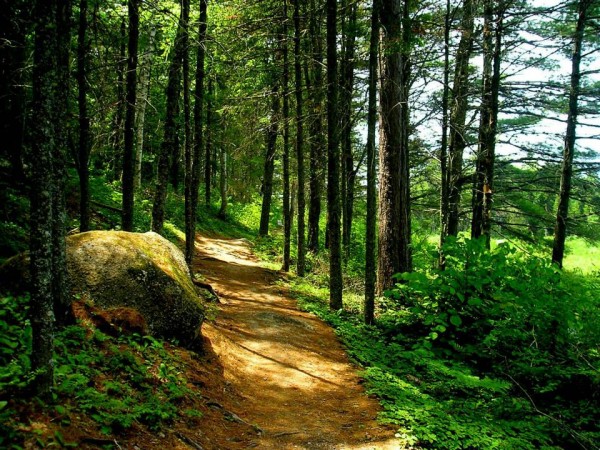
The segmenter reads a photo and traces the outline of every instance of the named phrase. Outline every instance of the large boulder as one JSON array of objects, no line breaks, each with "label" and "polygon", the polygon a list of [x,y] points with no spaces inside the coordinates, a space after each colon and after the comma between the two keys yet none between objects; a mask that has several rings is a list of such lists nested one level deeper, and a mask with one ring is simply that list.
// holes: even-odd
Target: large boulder
[{"label": "large boulder", "polygon": [[[174,338],[184,345],[199,348],[201,344],[200,327],[204,318],[204,305],[193,283],[183,255],[176,246],[156,233],[150,232],[142,234],[117,231],[92,231],[67,237],[67,259],[68,277],[73,298],[80,298],[101,309],[131,308],[139,312],[145,321],[151,334],[167,338]],[[0,279],[9,277],[15,282],[15,267],[21,266],[22,273],[27,267],[24,256],[8,261],[2,269]],[[26,279],[28,274],[21,274]]]}]

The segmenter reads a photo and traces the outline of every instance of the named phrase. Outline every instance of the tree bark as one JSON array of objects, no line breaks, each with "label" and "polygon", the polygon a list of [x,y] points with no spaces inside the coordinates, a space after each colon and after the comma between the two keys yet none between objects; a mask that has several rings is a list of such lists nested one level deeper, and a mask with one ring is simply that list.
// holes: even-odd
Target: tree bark
[{"label": "tree bark", "polygon": [[494,1],[484,4],[483,51],[484,55],[482,100],[480,118],[479,145],[476,164],[476,178],[473,196],[473,213],[471,231],[471,238],[475,239],[484,236],[486,248],[490,249],[491,239],[491,219],[495,156],[495,146],[497,130],[498,100],[499,91],[502,26],[503,12],[498,9],[496,18],[494,18],[494,7],[499,7]]},{"label": "tree bark", "polygon": [[125,231],[133,231],[134,197],[134,185],[133,178],[135,134],[135,111],[137,88],[137,75],[139,28],[139,0],[128,0],[129,26],[127,71],[126,78],[126,107],[123,164],[123,169],[122,192],[123,197],[122,204],[123,211],[122,216],[122,229]]},{"label": "tree bark", "polygon": [[379,239],[377,292],[381,294],[387,289],[394,285],[393,274],[411,270],[410,251],[410,213],[408,181],[408,108],[407,99],[408,89],[407,50],[402,48],[406,45],[405,27],[408,26],[406,18],[406,8],[400,0],[381,0],[381,7],[380,101],[379,180]]},{"label": "tree bark", "polygon": [[306,251],[305,242],[305,177],[304,158],[303,111],[302,77],[301,70],[300,10],[300,0],[295,0],[294,5],[294,59],[295,81],[296,113],[296,146],[297,180],[298,184],[297,195],[298,216],[297,221],[297,257],[296,272],[298,276],[303,277],[305,273],[305,255]]},{"label": "tree bark", "polygon": [[279,87],[276,81],[271,92],[272,98],[272,108],[270,122],[266,135],[266,150],[263,175],[262,194],[262,201],[260,225],[259,230],[259,236],[267,236],[269,233],[269,226],[273,187],[273,181],[276,151],[276,144],[278,132],[278,124],[280,119],[279,112]]},{"label": "tree bark", "polygon": [[328,84],[327,93],[328,141],[328,185],[327,190],[328,208],[328,229],[330,256],[330,279],[329,283],[330,293],[330,308],[337,311],[343,307],[342,292],[343,288],[341,264],[341,242],[340,217],[341,213],[340,184],[339,118],[338,111],[338,80],[337,57],[337,0],[327,0],[327,80]]},{"label": "tree bark", "polygon": [[456,57],[452,94],[452,100],[453,104],[449,124],[449,140],[447,186],[448,205],[446,225],[448,229],[444,232],[446,236],[457,236],[459,229],[460,204],[463,181],[463,156],[466,145],[466,131],[465,127],[468,104],[469,78],[469,63],[473,48],[474,16],[474,0],[463,0],[463,13],[461,23],[461,36]]},{"label": "tree bark", "polygon": [[87,27],[87,16],[88,4],[87,0],[80,0],[77,57],[77,73],[78,95],[79,117],[79,149],[76,167],[78,171],[80,186],[80,231],[83,232],[90,230],[90,203],[89,180],[89,165],[90,145],[89,132],[90,126],[87,108],[87,85],[86,81],[87,63],[87,43],[86,39]]},{"label": "tree bark", "polygon": [[178,157],[178,151],[177,126],[176,121],[178,114],[178,108],[181,84],[181,71],[184,49],[182,43],[183,31],[183,17],[181,16],[179,22],[176,38],[173,51],[173,57],[169,68],[168,83],[166,91],[166,115],[164,129],[164,135],[159,156],[158,165],[157,183],[155,192],[152,216],[152,230],[157,233],[161,233],[163,228],[164,220],[164,211],[169,179],[170,164],[172,159]]},{"label": "tree bark", "polygon": [[564,144],[559,196],[559,202],[557,210],[552,256],[552,262],[562,269],[569,213],[569,204],[572,186],[572,179],[578,109],[578,101],[580,90],[580,83],[581,75],[580,70],[582,46],[586,24],[588,10],[592,3],[592,0],[578,0],[578,18],[573,41],[573,49],[571,59],[571,74],[569,100],[569,107],[567,119],[567,127]]},{"label": "tree bark", "polygon": [[66,163],[66,151],[71,142],[71,113],[69,105],[69,96],[64,94],[71,91],[71,77],[70,62],[72,1],[68,0],[58,1],[56,43],[57,49],[55,56],[57,63],[56,75],[58,83],[55,88],[55,111],[54,124],[55,142],[53,156],[53,170],[52,231],[53,235],[52,270],[53,282],[54,312],[57,322],[62,325],[68,322],[70,318],[70,303],[67,293],[66,252],[66,245],[65,241],[67,217],[66,212],[65,187],[67,178]]},{"label": "tree bark", "polygon": [[411,56],[412,26],[409,13],[410,1],[405,0],[402,9],[402,38],[400,91],[401,119],[400,175],[400,210],[398,218],[400,227],[400,240],[397,245],[397,251],[400,257],[400,263],[399,272],[412,272],[411,217],[410,180],[409,142],[410,130],[409,95],[411,82]]},{"label": "tree bark", "polygon": [[284,237],[283,260],[282,270],[288,273],[290,265],[291,227],[290,194],[290,175],[289,152],[289,67],[288,40],[288,32],[287,21],[288,17],[287,6],[287,0],[283,0],[283,26],[281,42],[283,57],[283,78],[282,82],[283,86],[283,185],[283,203],[284,229]]},{"label": "tree bark", "polygon": [[123,123],[125,112],[126,101],[125,96],[124,82],[127,63],[126,50],[126,26],[125,19],[122,19],[120,29],[120,37],[119,58],[117,64],[117,100],[116,98],[117,108],[114,119],[112,173],[113,180],[120,180],[122,173],[122,155],[120,151],[123,141],[124,132]]},{"label": "tree bark", "polygon": [[189,48],[189,29],[190,0],[182,0],[182,20],[184,29],[182,37],[183,52],[182,57],[183,96],[184,112],[184,175],[185,245],[185,258],[187,263],[191,266],[195,248],[195,222],[193,217],[194,213],[192,204],[193,168],[193,150],[191,120],[190,79]]},{"label": "tree bark", "polygon": [[[208,4],[207,0],[200,0],[200,9],[197,50],[197,62],[195,78],[194,129],[194,134],[191,189],[191,221],[190,225],[191,231],[191,235],[195,237],[197,214],[199,190],[201,174],[201,166],[203,146],[203,115],[204,87],[205,69],[204,71],[206,38],[207,22],[207,8]],[[191,253],[194,249],[187,249]]]},{"label": "tree bark", "polygon": [[59,67],[68,62],[68,47],[63,48],[69,41],[68,36],[60,35],[69,32],[66,13],[70,11],[70,2],[64,2],[59,6],[55,0],[39,0],[35,5],[35,20],[34,56],[32,78],[32,107],[36,115],[29,125],[31,136],[31,165],[32,176],[35,181],[30,190],[31,197],[30,220],[31,229],[30,240],[31,299],[29,312],[32,328],[32,369],[37,374],[33,384],[34,393],[43,397],[49,397],[53,383],[53,338],[55,319],[54,305],[63,300],[59,297],[64,290],[64,276],[56,276],[66,272],[65,259],[53,256],[57,246],[64,248],[64,233],[57,235],[64,216],[64,203],[60,201],[62,184],[58,177],[64,175],[64,157],[60,157],[62,138],[58,133],[62,132],[56,121],[66,116],[64,92],[58,92],[68,67]]},{"label": "tree bark", "polygon": [[138,192],[141,187],[143,153],[145,132],[145,114],[148,101],[150,85],[150,76],[156,31],[156,27],[152,25],[148,38],[148,44],[146,50],[142,56],[140,62],[139,79],[136,104],[137,109],[136,118],[136,144],[134,174],[134,190]]},{"label": "tree bark", "polygon": [[212,124],[213,102],[213,85],[212,78],[209,77],[208,84],[207,106],[206,119],[206,135],[205,158],[204,164],[205,174],[204,180],[205,186],[205,203],[208,208],[211,204],[211,194],[212,182],[211,177],[214,165],[213,163],[212,146],[212,130],[211,126]]},{"label": "tree bark", "polygon": [[376,196],[376,181],[375,138],[377,114],[377,67],[379,32],[378,4],[379,0],[374,0],[371,18],[371,31],[369,51],[368,109],[367,130],[367,203],[365,257],[365,288],[364,311],[364,320],[366,324],[374,323],[375,299],[376,267],[375,261],[376,231],[376,217],[377,213]]},{"label": "tree bark", "polygon": [[309,129],[311,139],[310,148],[309,187],[310,192],[309,205],[307,250],[316,254],[319,250],[319,226],[321,211],[321,194],[323,187],[322,176],[323,168],[322,164],[325,154],[325,146],[322,115],[323,99],[322,40],[320,23],[317,19],[317,12],[314,0],[311,0],[311,8],[313,12],[310,16],[309,28],[311,37],[311,48],[313,56],[313,63],[314,81],[312,85],[312,119]]},{"label": "tree bark", "polygon": [[355,178],[353,153],[352,148],[352,103],[354,86],[354,66],[357,18],[357,4],[346,5],[346,9],[350,8],[349,20],[344,20],[345,26],[342,34],[344,41],[342,59],[340,89],[342,93],[341,104],[341,163],[342,173],[341,177],[342,215],[342,243],[345,259],[349,259],[354,196],[354,182]]},{"label": "tree bark", "polygon": [[227,212],[228,201],[227,196],[227,154],[224,145],[222,145],[221,148],[219,160],[220,164],[220,192],[221,204],[218,216],[223,219],[226,218]]},{"label": "tree bark", "polygon": [[442,248],[445,242],[447,230],[448,214],[449,207],[448,202],[449,179],[448,166],[448,129],[449,79],[450,65],[449,56],[451,16],[451,9],[450,0],[447,0],[444,27],[444,67],[443,82],[442,105],[442,132],[440,148],[440,172],[441,176],[440,203],[440,224],[439,261],[439,265],[442,270],[445,266],[445,257]]}]

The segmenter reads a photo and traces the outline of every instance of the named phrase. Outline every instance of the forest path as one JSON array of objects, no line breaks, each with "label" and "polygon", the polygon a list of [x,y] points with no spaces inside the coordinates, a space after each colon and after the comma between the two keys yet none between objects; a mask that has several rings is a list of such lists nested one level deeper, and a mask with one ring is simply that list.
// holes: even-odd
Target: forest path
[{"label": "forest path", "polygon": [[231,393],[223,401],[223,406],[246,422],[260,428],[261,432],[250,440],[231,442],[231,448],[299,449],[396,449],[400,446],[393,436],[393,430],[380,426],[375,419],[380,408],[377,401],[366,396],[356,372],[331,328],[311,314],[300,311],[282,286],[277,285],[278,273],[261,267],[251,251],[247,242],[242,239],[200,237],[196,238],[198,251],[194,266],[194,273],[200,272],[219,294],[221,300],[217,320],[203,324],[203,332],[222,369],[226,390]]}]

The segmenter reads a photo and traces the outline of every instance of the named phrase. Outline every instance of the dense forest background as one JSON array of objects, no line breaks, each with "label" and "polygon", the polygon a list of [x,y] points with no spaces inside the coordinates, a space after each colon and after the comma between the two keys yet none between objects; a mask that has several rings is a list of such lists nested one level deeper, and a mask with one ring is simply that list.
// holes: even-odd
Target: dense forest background
[{"label": "dense forest background", "polygon": [[[196,231],[227,229],[234,221],[255,237],[257,249],[286,272],[295,272],[297,295],[338,328],[349,346],[368,338],[372,349],[358,345],[354,357],[367,367],[373,388],[385,404],[385,420],[411,428],[407,443],[444,448],[493,448],[492,443],[513,442],[507,448],[599,448],[600,345],[599,281],[600,193],[600,3],[596,0],[557,1],[273,0],[226,0],[36,1],[2,0],[0,24],[0,255],[4,259],[29,248],[32,260],[31,316],[33,370],[52,365],[52,329],[65,320],[68,303],[64,277],[64,236],[93,229],[152,230],[176,240],[184,237],[186,259],[191,264]],[[493,432],[443,415],[444,408],[474,408],[477,401],[484,405],[483,417],[507,420]],[[54,382],[50,370],[36,378],[37,393],[47,392]],[[401,403],[438,404],[417,418]],[[409,394],[411,381],[433,385],[426,395]]]}]

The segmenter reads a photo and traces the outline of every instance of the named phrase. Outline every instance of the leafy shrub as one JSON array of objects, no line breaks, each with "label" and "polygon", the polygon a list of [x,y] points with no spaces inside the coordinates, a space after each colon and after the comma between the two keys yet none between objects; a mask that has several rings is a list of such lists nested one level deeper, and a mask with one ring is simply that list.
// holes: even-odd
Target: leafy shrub
[{"label": "leafy shrub", "polygon": [[398,275],[400,283],[387,294],[410,311],[412,324],[427,335],[426,345],[431,348],[433,342],[443,352],[450,354],[461,353],[468,357],[486,358],[491,354],[506,355],[506,350],[535,343],[538,349],[554,351],[568,338],[570,326],[574,318],[571,295],[562,284],[558,270],[542,259],[525,255],[506,244],[501,244],[492,251],[487,251],[480,240],[461,240],[449,239],[443,250],[446,262],[444,269],[432,268]]},{"label": "leafy shrub", "polygon": [[27,317],[28,303],[28,297],[9,297],[0,297],[0,399],[16,389],[21,389],[25,387],[29,380],[31,366],[29,357],[31,350],[31,326]]},{"label": "leafy shrub", "polygon": [[[442,248],[446,259],[446,269],[431,268],[398,276],[400,283],[388,292],[392,302],[382,321],[388,337],[409,335],[415,349],[422,348],[441,358],[467,362],[479,375],[488,373],[511,381],[511,393],[524,396],[530,414],[543,413],[553,417],[560,426],[552,431],[555,438],[569,442],[580,440],[592,442],[600,436],[598,427],[590,425],[589,418],[600,418],[600,408],[595,406],[600,395],[600,359],[598,351],[600,316],[593,282],[571,281],[545,260],[518,251],[505,243],[490,251],[486,251],[481,241],[463,241],[451,240]],[[485,447],[494,448],[488,442]]]}]

